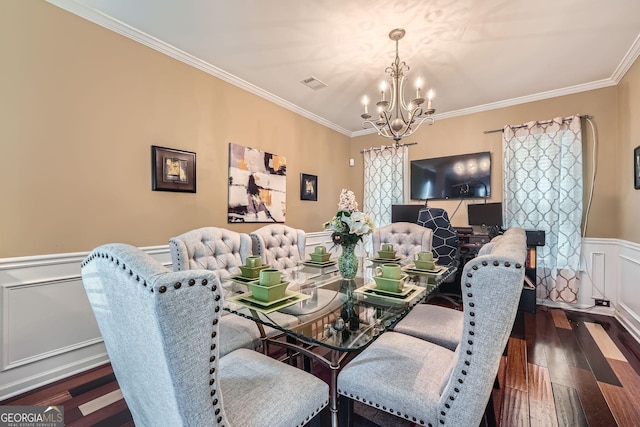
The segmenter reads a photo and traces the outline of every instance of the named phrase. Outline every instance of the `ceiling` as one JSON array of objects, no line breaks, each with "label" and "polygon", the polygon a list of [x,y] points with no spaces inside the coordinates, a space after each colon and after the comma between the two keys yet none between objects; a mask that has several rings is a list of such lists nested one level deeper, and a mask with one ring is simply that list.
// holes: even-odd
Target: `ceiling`
[{"label": "ceiling", "polygon": [[[414,81],[420,76],[435,92],[436,119],[449,117],[617,84],[640,51],[640,0],[540,0],[533,2],[526,0],[347,0],[233,0],[48,0],[49,2],[129,37],[350,136],[363,135],[361,98],[365,95],[374,100],[378,98],[377,89],[395,55],[395,43],[388,38],[389,30],[401,27],[407,31],[399,46],[400,59],[410,66],[408,87],[413,91]],[[313,76],[328,86],[314,91],[299,82]]]}]

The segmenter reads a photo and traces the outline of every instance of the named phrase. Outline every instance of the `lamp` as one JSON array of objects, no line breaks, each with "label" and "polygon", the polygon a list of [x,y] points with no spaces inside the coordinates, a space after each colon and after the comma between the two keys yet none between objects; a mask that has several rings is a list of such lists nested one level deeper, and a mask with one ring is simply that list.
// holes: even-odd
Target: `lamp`
[{"label": "lamp", "polygon": [[[412,134],[426,121],[433,125],[434,120],[431,116],[436,112],[432,106],[433,90],[428,91],[428,100],[426,108],[421,107],[425,100],[421,95],[422,82],[419,78],[416,83],[416,98],[407,104],[404,98],[404,89],[406,81],[405,72],[409,72],[409,66],[404,62],[400,61],[398,51],[398,43],[405,35],[405,29],[394,29],[389,34],[389,39],[396,41],[396,54],[395,61],[384,71],[389,74],[388,83],[384,80],[380,86],[381,98],[376,104],[379,117],[374,120],[368,110],[368,97],[363,97],[364,113],[360,116],[364,119],[363,127],[372,126],[380,136],[395,140],[397,144],[402,138]],[[388,87],[390,91],[389,101],[384,98]]]}]

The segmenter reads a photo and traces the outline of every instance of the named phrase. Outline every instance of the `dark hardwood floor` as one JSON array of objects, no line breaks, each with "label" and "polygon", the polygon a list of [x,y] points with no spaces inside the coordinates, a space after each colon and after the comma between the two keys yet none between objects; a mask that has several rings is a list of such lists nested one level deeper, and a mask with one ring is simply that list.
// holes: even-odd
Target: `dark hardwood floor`
[{"label": "dark hardwood floor", "polygon": [[[593,314],[538,307],[537,314],[519,313],[498,375],[500,387],[494,390],[494,406],[501,426],[585,426],[596,427],[640,425],[640,346],[614,318]],[[117,427],[134,425],[110,366],[106,365],[4,401],[0,405],[64,405],[66,425],[75,427],[92,426]],[[364,427],[382,427],[413,426],[403,420],[356,403],[357,425]]]}]

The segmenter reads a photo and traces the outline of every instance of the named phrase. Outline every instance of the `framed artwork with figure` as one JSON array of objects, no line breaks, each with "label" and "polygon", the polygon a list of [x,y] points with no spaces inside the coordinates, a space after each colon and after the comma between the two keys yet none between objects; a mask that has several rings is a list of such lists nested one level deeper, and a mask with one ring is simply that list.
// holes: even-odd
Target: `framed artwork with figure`
[{"label": "framed artwork with figure", "polygon": [[640,189],[640,146],[639,146],[634,149],[634,188],[636,189]]},{"label": "framed artwork with figure", "polygon": [[317,201],[317,181],[318,179],[316,175],[312,175],[301,173],[300,194],[301,200]]}]

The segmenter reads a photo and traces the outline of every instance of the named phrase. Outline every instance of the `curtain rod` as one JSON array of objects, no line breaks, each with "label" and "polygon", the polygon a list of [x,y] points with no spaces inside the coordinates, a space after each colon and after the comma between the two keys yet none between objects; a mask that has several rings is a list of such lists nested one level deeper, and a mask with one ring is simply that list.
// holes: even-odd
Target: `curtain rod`
[{"label": "curtain rod", "polygon": [[[504,129],[496,129],[492,130],[488,130],[482,132],[485,134],[503,132]],[[554,121],[551,120],[547,120],[549,121],[538,122],[537,124],[538,126],[543,125],[550,124]],[[518,129],[523,128],[527,126],[526,124],[522,124],[524,125],[513,126],[513,129]],[[591,118],[589,115],[581,115],[578,117],[587,119]],[[571,122],[573,118],[565,118],[567,119],[563,119],[563,123],[566,122]]]},{"label": "curtain rod", "polygon": [[382,151],[391,148],[396,148],[400,147],[405,146],[417,145],[419,143],[415,142],[411,142],[413,143],[401,143],[403,144],[397,143],[389,146],[373,147],[369,147],[371,148],[361,150],[360,153],[364,153],[370,151],[377,151],[375,150]]}]

